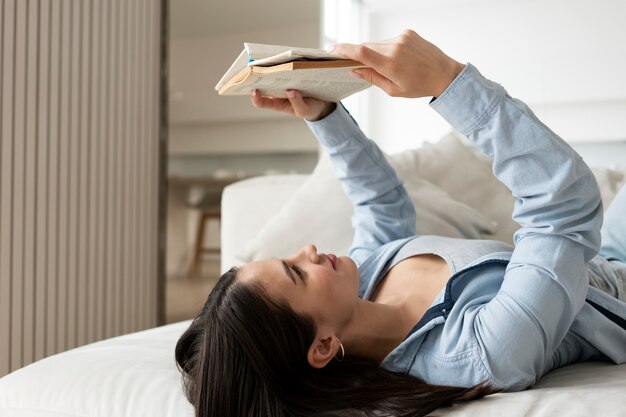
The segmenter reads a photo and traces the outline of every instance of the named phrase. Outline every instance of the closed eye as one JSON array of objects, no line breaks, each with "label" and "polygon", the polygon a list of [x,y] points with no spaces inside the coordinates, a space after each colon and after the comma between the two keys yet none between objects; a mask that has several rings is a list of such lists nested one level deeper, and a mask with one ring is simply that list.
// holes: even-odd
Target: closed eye
[{"label": "closed eye", "polygon": [[280,260],[284,269],[284,271],[287,277],[292,281],[294,285],[297,285],[296,281],[292,273],[292,270],[290,265],[284,260]]},{"label": "closed eye", "polygon": [[300,268],[295,265],[290,265],[291,269],[293,269],[297,276],[303,281],[304,281],[304,271]]}]

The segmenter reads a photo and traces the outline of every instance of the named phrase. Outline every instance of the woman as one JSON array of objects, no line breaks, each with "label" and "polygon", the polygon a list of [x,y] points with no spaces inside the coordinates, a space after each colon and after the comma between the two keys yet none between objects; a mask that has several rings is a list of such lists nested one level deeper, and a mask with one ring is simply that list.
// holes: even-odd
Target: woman
[{"label": "woman", "polygon": [[333,169],[354,206],[355,238],[347,257],[318,253],[315,246],[309,244],[291,258],[257,261],[227,271],[219,280],[200,313],[176,345],[176,360],[185,376],[185,392],[200,416],[421,416],[455,401],[477,398],[498,390],[521,390],[531,386],[546,372],[569,363],[590,360],[626,361],[626,305],[623,301],[626,278],[626,241],[622,216],[626,208],[626,188],[621,191],[608,213],[601,256],[595,256],[600,247],[603,210],[598,187],[587,165],[565,142],[543,125],[521,101],[511,98],[501,86],[484,78],[472,64],[461,65],[411,30],[382,43],[338,44],[333,52],[366,63],[371,68],[353,71],[355,76],[366,79],[393,96],[412,97],[434,96],[431,106],[493,160],[493,172],[516,196],[513,217],[522,227],[514,236],[515,247],[496,241],[451,239],[434,236],[415,236],[415,211],[402,184],[375,144],[367,139],[342,106],[304,97],[292,90],[287,100],[252,95],[255,107],[288,112],[304,118],[331,158]]}]

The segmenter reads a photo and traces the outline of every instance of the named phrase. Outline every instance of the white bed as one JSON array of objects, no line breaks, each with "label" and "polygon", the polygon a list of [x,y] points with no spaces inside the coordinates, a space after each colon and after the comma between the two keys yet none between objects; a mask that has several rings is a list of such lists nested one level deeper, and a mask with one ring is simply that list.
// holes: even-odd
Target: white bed
[{"label": "white bed", "polygon": [[[178,417],[193,416],[193,409],[183,395],[180,375],[174,362],[174,345],[191,321],[173,324],[98,342],[43,359],[0,379],[0,417]],[[223,197],[222,251],[223,268],[260,257],[287,255],[304,243],[315,242],[324,252],[345,253],[351,239],[350,206],[329,170],[327,161],[322,161],[311,176],[261,177],[228,186]],[[476,154],[453,133],[437,143],[390,157],[418,208],[420,222],[418,233],[441,233],[455,236],[480,237],[510,241],[510,236],[517,226],[510,219],[512,199],[507,190],[491,177],[488,160]],[[497,394],[475,402],[441,410],[434,414],[442,416],[534,416],[626,416],[626,366],[606,363],[584,363],[556,370],[545,377],[533,389],[522,392]],[[609,203],[626,178],[626,166],[615,170],[604,168],[595,169],[605,203]],[[299,224],[300,234],[286,233],[294,224]],[[251,206],[256,208],[253,217],[248,211]]]},{"label": "white bed", "polygon": [[[173,351],[176,341],[191,321],[177,323],[106,340],[55,355],[21,369],[0,380],[0,417],[193,417],[193,409],[184,397],[180,385],[180,376],[175,366]],[[616,417],[626,415],[626,365],[617,366],[603,363],[586,363],[560,369],[546,376],[534,389],[522,392],[497,394],[476,402],[441,410],[436,415],[458,417],[473,416],[518,417],[589,416]]]}]

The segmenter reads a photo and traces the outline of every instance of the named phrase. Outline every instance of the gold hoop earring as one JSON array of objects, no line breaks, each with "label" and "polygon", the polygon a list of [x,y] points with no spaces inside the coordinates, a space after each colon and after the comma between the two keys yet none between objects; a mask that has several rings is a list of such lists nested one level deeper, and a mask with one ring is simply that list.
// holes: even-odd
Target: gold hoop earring
[{"label": "gold hoop earring", "polygon": [[336,354],[335,357],[335,359],[339,362],[343,360],[345,356],[345,351],[343,345],[339,342],[341,350],[341,356],[339,359]]}]

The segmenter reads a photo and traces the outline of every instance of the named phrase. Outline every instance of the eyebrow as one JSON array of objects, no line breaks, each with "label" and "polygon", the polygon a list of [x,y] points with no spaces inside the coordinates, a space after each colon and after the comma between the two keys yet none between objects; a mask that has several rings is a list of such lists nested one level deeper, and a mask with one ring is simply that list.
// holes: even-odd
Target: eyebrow
[{"label": "eyebrow", "polygon": [[297,285],[296,281],[291,272],[289,265],[283,260],[281,260],[282,263],[286,274],[294,283],[294,285]]}]

